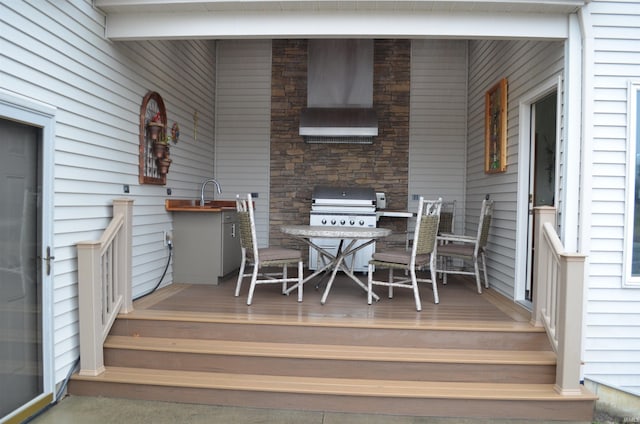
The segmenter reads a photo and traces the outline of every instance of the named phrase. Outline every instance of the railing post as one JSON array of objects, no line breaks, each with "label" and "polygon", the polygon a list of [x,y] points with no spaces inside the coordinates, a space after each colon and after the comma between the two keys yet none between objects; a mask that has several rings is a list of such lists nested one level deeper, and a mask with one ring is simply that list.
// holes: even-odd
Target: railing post
[{"label": "railing post", "polygon": [[558,304],[561,308],[558,312],[558,345],[555,390],[562,395],[577,395],[581,393],[580,383],[581,371],[583,303],[583,290],[585,255],[574,253],[564,253],[562,255],[560,281],[565,282],[558,288]]},{"label": "railing post", "polygon": [[131,282],[132,278],[131,253],[132,231],[132,209],[133,201],[128,199],[115,199],[113,206],[113,218],[100,240],[79,242],[77,246],[78,270],[79,329],[80,341],[80,374],[94,376],[104,372],[103,342],[118,311],[125,313],[133,311]]},{"label": "railing post", "polygon": [[122,232],[121,248],[118,251],[118,263],[122,265],[119,267],[118,286],[119,293],[123,296],[123,304],[120,312],[125,313],[129,313],[133,311],[132,292],[132,221],[133,199],[120,198],[113,201],[113,217],[122,214],[124,217],[124,222]]},{"label": "railing post", "polygon": [[555,228],[556,222],[556,208],[548,206],[540,206],[534,208],[534,257],[532,281],[533,296],[532,303],[532,310],[531,325],[538,327],[543,326],[542,311],[545,306],[544,302],[548,288],[547,271],[550,265],[548,262],[548,255],[545,249],[545,245],[542,241],[544,224],[548,222]]},{"label": "railing post", "polygon": [[78,297],[80,305],[79,314],[80,358],[80,375],[96,376],[104,372],[102,329],[103,325],[102,309],[101,260],[101,245],[99,241],[85,241],[77,244],[78,263],[85,266],[78,266]]}]

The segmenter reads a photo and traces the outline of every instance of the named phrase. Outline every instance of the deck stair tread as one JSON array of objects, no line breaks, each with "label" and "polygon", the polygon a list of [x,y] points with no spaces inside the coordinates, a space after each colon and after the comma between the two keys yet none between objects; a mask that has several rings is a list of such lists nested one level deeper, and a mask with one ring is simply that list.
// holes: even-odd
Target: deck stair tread
[{"label": "deck stair tread", "polygon": [[281,316],[253,314],[249,317],[244,317],[231,313],[180,311],[148,310],[135,310],[131,313],[118,315],[119,320],[138,320],[216,323],[230,323],[252,325],[270,325],[322,327],[358,328],[375,329],[411,329],[445,331],[512,332],[527,333],[544,333],[544,328],[532,326],[529,322],[514,322],[479,320],[443,320],[420,322],[414,320],[392,319],[377,320],[373,319],[360,319],[352,316],[347,320],[339,317],[315,316],[301,316],[292,321],[291,317]]},{"label": "deck stair tread", "polygon": [[359,346],[297,343],[279,343],[218,340],[186,339],[148,337],[115,336],[111,335],[105,340],[105,348],[171,352],[264,357],[323,359],[362,361],[373,360],[391,362],[458,363],[477,364],[509,364],[556,365],[556,354],[551,351],[521,351],[478,349],[437,349],[402,347]]},{"label": "deck stair tread", "polygon": [[[348,396],[369,397],[458,399],[481,400],[486,399],[550,401],[564,401],[568,398],[556,392],[552,384],[530,384],[410,381],[284,376],[245,374],[163,370],[119,367],[107,367],[106,371],[97,376],[87,376],[77,375],[73,378],[77,381],[91,381],[107,383],[127,383],[145,385],[248,391],[311,394],[324,394]],[[580,394],[570,397],[571,400],[594,400],[595,396],[584,389]]]}]

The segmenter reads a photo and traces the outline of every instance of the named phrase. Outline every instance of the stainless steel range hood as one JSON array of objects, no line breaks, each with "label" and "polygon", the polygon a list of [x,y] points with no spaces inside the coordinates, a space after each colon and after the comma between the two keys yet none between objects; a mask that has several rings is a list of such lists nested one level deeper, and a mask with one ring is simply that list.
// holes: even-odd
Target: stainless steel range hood
[{"label": "stainless steel range hood", "polygon": [[[308,142],[313,142],[320,143],[324,142],[361,143],[371,143],[371,138],[378,135],[378,123],[376,114],[374,110],[370,108],[306,108],[301,112],[299,134],[305,137]],[[332,139],[338,139],[335,141],[329,141]],[[337,140],[343,138],[343,140]]]},{"label": "stainless steel range hood", "polygon": [[378,135],[378,124],[376,114],[373,108],[373,39],[311,39],[308,43],[307,106],[301,113],[299,133],[307,143],[346,143],[371,144],[374,137]]}]

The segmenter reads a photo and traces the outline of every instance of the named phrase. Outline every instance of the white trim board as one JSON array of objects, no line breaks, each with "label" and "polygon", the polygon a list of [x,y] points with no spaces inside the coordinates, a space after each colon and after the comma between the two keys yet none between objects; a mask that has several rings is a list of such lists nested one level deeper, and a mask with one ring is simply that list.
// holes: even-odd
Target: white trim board
[{"label": "white trim board", "polygon": [[310,38],[328,36],[336,37],[415,38],[496,38],[565,39],[570,35],[566,14],[490,13],[459,13],[441,12],[417,13],[413,11],[350,11],[336,10],[310,14],[307,10],[286,12],[262,11],[224,12],[178,11],[171,13],[112,13],[108,15],[106,36],[112,40],[212,38],[216,39],[235,38]]}]

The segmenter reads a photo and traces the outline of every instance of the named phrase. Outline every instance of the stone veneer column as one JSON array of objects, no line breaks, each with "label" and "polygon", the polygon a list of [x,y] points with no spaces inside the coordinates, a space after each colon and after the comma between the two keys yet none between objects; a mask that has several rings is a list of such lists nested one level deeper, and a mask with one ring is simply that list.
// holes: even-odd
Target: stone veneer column
[{"label": "stone veneer column", "polygon": [[[300,111],[306,106],[307,40],[273,40],[272,58],[271,145],[270,168],[270,244],[274,246],[297,246],[296,242],[280,233],[279,226],[287,224],[308,224],[312,189],[317,185],[359,186],[372,187],[377,191],[385,191],[389,197],[387,208],[394,209],[407,208],[408,178],[410,69],[410,40],[374,40],[374,69],[373,106],[378,116],[379,133],[371,145],[329,144],[306,144],[298,133]],[[406,223],[402,220],[389,220],[380,224],[386,227],[404,230]]]}]

